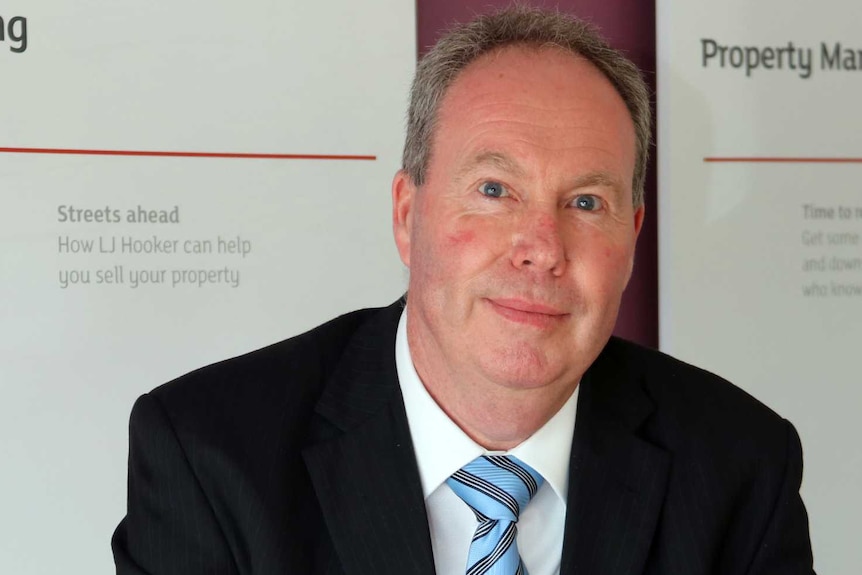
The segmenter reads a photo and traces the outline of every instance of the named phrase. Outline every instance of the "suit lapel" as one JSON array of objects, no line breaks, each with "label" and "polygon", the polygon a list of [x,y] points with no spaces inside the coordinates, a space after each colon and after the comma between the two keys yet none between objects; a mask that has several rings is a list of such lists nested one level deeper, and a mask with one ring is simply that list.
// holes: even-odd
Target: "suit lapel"
[{"label": "suit lapel", "polygon": [[667,452],[639,438],[635,432],[655,407],[643,391],[636,375],[639,370],[631,365],[631,357],[623,351],[621,343],[612,340],[582,380],[570,469],[565,541],[562,559],[561,575],[634,575],[642,572],[647,558],[665,493],[670,459]]},{"label": "suit lapel", "polygon": [[348,346],[317,407],[317,416],[312,428],[312,444],[304,450],[303,455],[337,553],[348,575],[422,574],[433,575],[434,565],[424,499],[395,366],[394,347],[396,329],[402,306],[395,304],[361,327]]}]

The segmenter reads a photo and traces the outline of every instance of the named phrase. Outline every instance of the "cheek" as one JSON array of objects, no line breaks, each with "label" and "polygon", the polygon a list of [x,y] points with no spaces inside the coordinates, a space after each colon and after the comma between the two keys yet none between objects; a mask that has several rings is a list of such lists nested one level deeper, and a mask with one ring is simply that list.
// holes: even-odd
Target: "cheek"
[{"label": "cheek", "polygon": [[604,258],[608,265],[612,266],[617,262],[623,260],[622,251],[611,247],[604,247]]},{"label": "cheek", "polygon": [[513,223],[512,219],[501,214],[473,213],[453,215],[449,220],[444,236],[447,248],[469,250],[476,253],[492,252],[499,253],[501,249],[512,245],[512,237],[518,229]]},{"label": "cheek", "polygon": [[575,265],[585,273],[590,270],[589,275],[594,282],[611,287],[617,284],[624,284],[628,277],[633,256],[633,250],[629,242],[613,239],[602,233],[582,234],[575,243],[576,247],[573,251]]},{"label": "cheek", "polygon": [[475,238],[475,232],[471,230],[458,230],[451,233],[447,234],[446,238],[448,246],[452,248],[462,248],[472,243]]},{"label": "cheek", "polygon": [[627,266],[632,252],[626,245],[612,244],[606,242],[600,248],[596,250],[596,264],[605,267],[610,275],[617,269],[624,270]]},{"label": "cheek", "polygon": [[621,293],[624,289],[630,277],[633,258],[633,254],[631,250],[619,248],[615,249],[608,248],[603,262],[602,263],[603,269],[599,271],[604,277],[604,281],[611,290],[616,293]]}]

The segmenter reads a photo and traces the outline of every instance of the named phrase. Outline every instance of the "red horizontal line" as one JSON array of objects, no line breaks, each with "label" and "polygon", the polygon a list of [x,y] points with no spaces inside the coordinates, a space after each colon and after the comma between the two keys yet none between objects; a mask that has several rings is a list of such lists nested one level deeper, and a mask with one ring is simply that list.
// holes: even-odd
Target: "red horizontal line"
[{"label": "red horizontal line", "polygon": [[336,155],[314,154],[283,154],[249,153],[205,152],[157,151],[123,150],[66,149],[44,148],[32,148],[0,147],[0,153],[45,154],[74,155],[117,156],[211,158],[260,159],[291,160],[360,160],[373,161],[378,158],[373,155]]},{"label": "red horizontal line", "polygon": [[838,157],[828,158],[830,157],[705,157],[704,162],[743,163],[862,163],[862,158]]}]

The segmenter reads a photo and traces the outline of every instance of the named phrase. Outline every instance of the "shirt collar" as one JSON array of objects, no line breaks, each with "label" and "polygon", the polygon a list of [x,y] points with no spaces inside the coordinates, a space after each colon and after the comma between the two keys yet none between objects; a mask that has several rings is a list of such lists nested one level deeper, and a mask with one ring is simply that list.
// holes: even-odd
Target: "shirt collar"
[{"label": "shirt collar", "polygon": [[[397,372],[409,424],[424,495],[426,499],[453,473],[477,457],[490,453],[466,435],[445,413],[426,390],[415,369],[407,340],[406,325],[406,308],[399,321],[395,344]],[[560,410],[542,427],[530,437],[507,453],[516,456],[539,472],[565,505],[567,499],[568,475],[570,456],[577,406],[578,386]]]}]

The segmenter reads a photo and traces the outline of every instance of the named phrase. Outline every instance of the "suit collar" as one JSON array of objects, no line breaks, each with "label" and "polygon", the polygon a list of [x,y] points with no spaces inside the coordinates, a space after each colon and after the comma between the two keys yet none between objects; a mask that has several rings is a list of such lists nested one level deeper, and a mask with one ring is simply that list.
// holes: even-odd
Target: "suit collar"
[{"label": "suit collar", "polygon": [[651,544],[665,493],[670,461],[669,454],[638,436],[639,429],[654,410],[654,405],[643,389],[642,370],[635,358],[639,355],[625,348],[629,345],[613,338],[583,379],[571,460],[565,542],[561,570],[562,575],[578,573],[602,573],[606,575],[634,575],[642,572]]},{"label": "suit collar", "polygon": [[316,413],[343,431],[349,430],[377,415],[396,398],[400,399],[394,355],[396,330],[404,305],[401,299],[391,305],[375,311],[368,320],[360,325],[346,346],[332,374],[328,380],[316,408]]},{"label": "suit collar", "polygon": [[398,384],[394,356],[396,327],[404,303],[398,302],[376,314],[359,328],[345,350],[319,401],[311,431],[312,443],[302,452],[336,550],[347,575],[421,574],[434,575],[434,564],[424,500],[408,424]]}]

